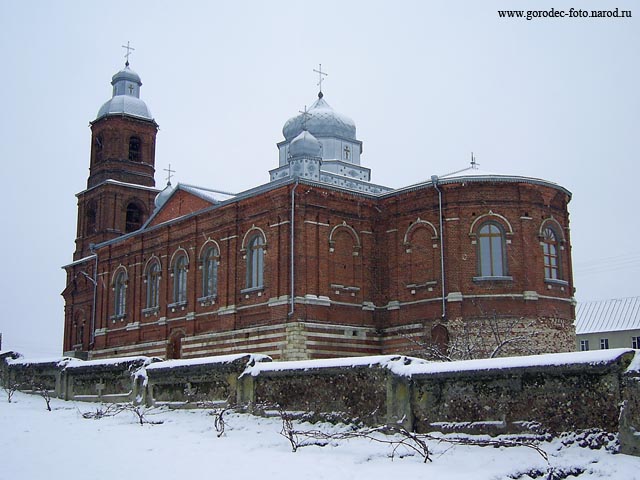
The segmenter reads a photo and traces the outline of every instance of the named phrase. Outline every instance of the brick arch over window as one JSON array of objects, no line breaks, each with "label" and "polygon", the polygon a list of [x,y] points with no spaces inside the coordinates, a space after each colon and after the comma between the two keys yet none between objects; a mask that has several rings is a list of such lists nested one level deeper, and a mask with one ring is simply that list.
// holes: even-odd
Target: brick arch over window
[{"label": "brick arch over window", "polygon": [[472,223],[470,228],[469,235],[473,237],[476,233],[478,225],[490,220],[491,220],[497,223],[501,223],[504,230],[507,235],[513,235],[513,229],[510,223],[507,218],[502,215],[495,213],[490,210],[488,213],[478,216]]},{"label": "brick arch over window", "polygon": [[355,229],[343,221],[343,223],[335,226],[332,229],[329,236],[329,241],[330,251],[333,251],[330,249],[334,248],[335,238],[336,234],[346,230],[352,237],[354,242],[354,248],[359,250],[361,246],[360,238]]},{"label": "brick arch over window", "polygon": [[437,231],[434,225],[427,221],[418,219],[409,226],[406,231],[403,244],[405,248],[405,253],[402,257],[401,262],[401,271],[405,281],[405,285],[419,286],[423,286],[428,283],[435,282],[439,274],[439,264],[437,256],[439,252],[434,246],[438,239]]},{"label": "brick arch over window", "polygon": [[[354,229],[344,222],[332,229],[329,239],[330,249],[329,260],[330,258],[330,282],[335,288],[344,287],[359,288],[361,273],[361,259],[359,254],[361,246],[359,237]],[[351,293],[355,293],[354,289]]]},{"label": "brick arch over window", "polygon": [[112,278],[113,302],[113,319],[120,319],[126,317],[127,299],[128,276],[126,268],[121,265],[114,271]]}]

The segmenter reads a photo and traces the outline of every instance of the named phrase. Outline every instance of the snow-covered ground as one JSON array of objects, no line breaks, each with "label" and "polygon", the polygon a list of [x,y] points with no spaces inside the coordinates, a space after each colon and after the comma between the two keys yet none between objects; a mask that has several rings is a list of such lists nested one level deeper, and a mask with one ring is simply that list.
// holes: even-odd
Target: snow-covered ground
[{"label": "snow-covered ground", "polygon": [[[279,434],[281,423],[278,418],[262,418],[243,414],[227,413],[225,434],[219,439],[208,410],[156,410],[148,418],[163,424],[140,426],[131,412],[97,420],[83,418],[82,413],[93,411],[100,405],[52,399],[52,412],[47,411],[42,397],[16,393],[11,404],[7,402],[4,392],[0,391],[0,479],[63,479],[83,477],[99,480],[146,478],[173,480],[195,478],[271,479],[286,480],[318,479],[385,480],[392,478],[418,478],[447,480],[532,478],[521,473],[533,469],[546,470],[547,464],[536,451],[525,447],[508,448],[455,446],[444,443],[430,443],[433,462],[423,464],[421,457],[400,455],[390,459],[391,447],[359,438],[332,444],[325,447],[308,446],[293,453],[289,442]],[[640,479],[640,458],[579,447],[575,444],[565,446],[558,440],[540,444],[548,454],[551,465],[566,470],[577,468],[584,472],[575,479]],[[309,424],[299,424],[299,429],[312,428]],[[325,425],[326,429],[337,428]]]}]

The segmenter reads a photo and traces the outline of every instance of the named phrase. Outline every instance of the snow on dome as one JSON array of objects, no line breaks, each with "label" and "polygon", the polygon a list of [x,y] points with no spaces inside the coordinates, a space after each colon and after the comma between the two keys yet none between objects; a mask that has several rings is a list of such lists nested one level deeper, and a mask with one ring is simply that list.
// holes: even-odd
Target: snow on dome
[{"label": "snow on dome", "polygon": [[128,115],[149,120],[153,120],[153,117],[145,102],[138,98],[125,95],[118,95],[106,102],[100,109],[97,115],[96,119],[111,115]]},{"label": "snow on dome", "polygon": [[127,64],[124,68],[113,75],[111,83],[113,87],[112,98],[103,104],[98,113],[96,119],[111,115],[127,115],[148,120],[153,120],[152,114],[144,101],[140,99],[140,88],[142,84],[140,77],[135,71],[131,70]]},{"label": "snow on dome", "polygon": [[166,202],[173,193],[174,189],[169,181],[165,188],[157,195],[154,201],[154,204],[157,209],[161,208]]},{"label": "snow on dome", "polygon": [[298,157],[302,156],[307,157],[321,158],[322,154],[322,145],[313,135],[306,130],[304,130],[290,142],[289,152],[292,157]]},{"label": "snow on dome", "polygon": [[[356,139],[356,130],[355,123],[351,119],[344,115],[338,113],[325,101],[323,97],[319,96],[306,113],[302,113],[289,119],[285,124],[283,128],[283,134],[286,140],[291,140],[298,136],[305,128],[313,135],[317,137],[322,136],[340,137],[348,139]],[[303,121],[306,114],[306,121]]]}]

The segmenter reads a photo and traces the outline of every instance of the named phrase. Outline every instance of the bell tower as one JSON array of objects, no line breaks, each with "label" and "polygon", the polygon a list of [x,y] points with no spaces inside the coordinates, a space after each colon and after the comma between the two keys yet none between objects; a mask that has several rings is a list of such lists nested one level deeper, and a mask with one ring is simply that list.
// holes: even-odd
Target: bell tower
[{"label": "bell tower", "polygon": [[112,97],[100,108],[96,117],[90,124],[91,132],[91,144],[89,174],[86,189],[78,194],[78,215],[75,260],[91,255],[90,246],[139,229],[153,211],[155,197],[159,191],[155,188],[155,145],[158,126],[145,102],[140,99],[141,79],[129,66],[128,57],[132,48],[127,46],[127,59],[124,68],[112,76]]}]

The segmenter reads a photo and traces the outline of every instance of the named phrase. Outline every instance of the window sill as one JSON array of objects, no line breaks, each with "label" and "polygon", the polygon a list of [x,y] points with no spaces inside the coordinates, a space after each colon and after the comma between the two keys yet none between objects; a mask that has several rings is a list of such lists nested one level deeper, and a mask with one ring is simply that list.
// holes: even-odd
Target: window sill
[{"label": "window sill", "polygon": [[110,318],[114,323],[118,320],[122,321],[126,318],[126,314],[122,314],[118,315],[112,315]]},{"label": "window sill", "polygon": [[216,303],[217,297],[217,295],[208,295],[210,296],[206,296],[198,298],[197,301],[202,306],[208,306]]},{"label": "window sill", "polygon": [[148,317],[152,315],[157,315],[159,311],[159,306],[154,306],[156,307],[149,307],[142,310],[142,314],[146,317]]},{"label": "window sill", "polygon": [[242,294],[247,294],[255,292],[260,292],[264,290],[264,286],[259,286],[255,287],[251,287],[243,289],[239,292]]},{"label": "window sill", "polygon": [[502,282],[512,282],[514,277],[510,276],[476,276],[478,277],[473,277],[473,281],[476,282],[489,282],[493,281]]},{"label": "window sill", "polygon": [[554,284],[562,286],[568,286],[568,281],[563,280],[559,279],[545,278],[544,281],[549,284]]},{"label": "window sill", "polygon": [[175,302],[168,305],[168,309],[169,307],[171,310],[171,312],[175,312],[178,309],[184,310],[187,304],[187,301],[183,301],[179,302]]}]

